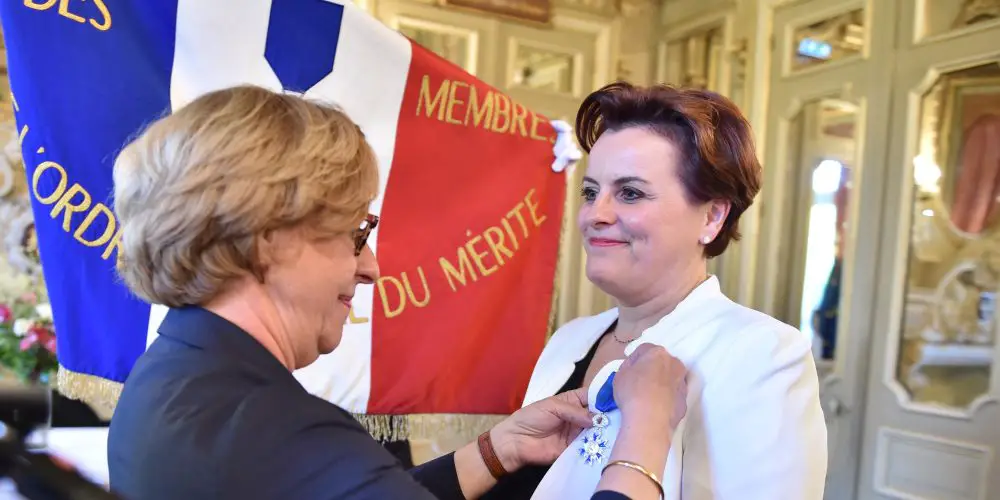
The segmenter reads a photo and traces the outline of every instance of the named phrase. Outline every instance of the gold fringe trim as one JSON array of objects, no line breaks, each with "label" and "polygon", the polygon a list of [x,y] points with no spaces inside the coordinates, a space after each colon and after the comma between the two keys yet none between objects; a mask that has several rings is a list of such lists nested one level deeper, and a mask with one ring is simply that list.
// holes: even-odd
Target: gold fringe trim
[{"label": "gold fringe trim", "polygon": [[74,372],[59,364],[56,379],[56,389],[59,393],[68,398],[81,401],[89,405],[102,417],[110,418],[113,413],[123,388],[123,384],[115,381],[92,375]]},{"label": "gold fringe trim", "polygon": [[360,423],[373,438],[379,441],[400,441],[408,439],[409,434],[408,423],[405,415],[382,415],[362,414],[352,413],[351,415]]},{"label": "gold fringe trim", "polygon": [[[471,441],[504,419],[507,415],[444,414],[380,415],[352,414],[374,439],[381,441],[400,441],[412,439],[421,439],[434,440],[444,436],[465,441]],[[65,397],[82,401],[90,406],[104,418],[111,418],[124,385],[98,376],[75,372],[60,365],[56,377],[56,390]]]},{"label": "gold fringe trim", "polygon": [[415,414],[406,416],[410,426],[410,439],[437,439],[446,435],[450,437],[460,438],[463,442],[470,442],[476,439],[479,435],[495,426],[509,415],[457,414]]},{"label": "gold fringe trim", "polygon": [[432,414],[386,415],[352,414],[373,438],[380,441],[400,441],[413,439],[436,440],[444,436],[465,442],[469,442],[507,417],[507,415],[463,414]]}]

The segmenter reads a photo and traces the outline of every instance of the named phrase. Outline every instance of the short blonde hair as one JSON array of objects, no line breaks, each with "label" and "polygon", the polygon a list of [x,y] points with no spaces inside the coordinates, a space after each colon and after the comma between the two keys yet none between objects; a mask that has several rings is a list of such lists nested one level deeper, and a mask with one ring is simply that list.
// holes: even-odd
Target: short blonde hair
[{"label": "short blonde hair", "polygon": [[123,231],[117,270],[131,290],[145,300],[173,307],[201,304],[215,296],[231,279],[251,275],[263,281],[263,270],[256,247],[260,237],[277,229],[302,227],[321,237],[357,229],[379,189],[377,160],[359,128],[339,109],[257,87],[242,86],[209,93],[152,124],[117,157],[114,169],[114,208]]}]

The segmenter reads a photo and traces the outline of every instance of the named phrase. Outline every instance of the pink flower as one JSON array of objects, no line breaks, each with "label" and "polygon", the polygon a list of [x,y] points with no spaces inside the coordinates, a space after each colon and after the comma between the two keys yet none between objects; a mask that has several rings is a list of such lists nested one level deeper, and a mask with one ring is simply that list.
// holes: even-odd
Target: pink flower
[{"label": "pink flower", "polygon": [[43,345],[51,354],[56,354],[56,340],[54,336],[52,336],[45,341]]},{"label": "pink flower", "polygon": [[13,313],[10,307],[5,304],[0,304],[0,323],[5,323],[13,319]]},{"label": "pink flower", "polygon": [[19,347],[22,352],[30,349],[34,346],[37,341],[37,335],[31,330],[21,341]]},{"label": "pink flower", "polygon": [[33,305],[37,304],[37,295],[33,292],[27,292],[20,297],[20,301]]},{"label": "pink flower", "polygon": [[56,339],[54,333],[46,328],[36,324],[30,327],[27,333],[21,341],[19,347],[21,351],[26,351],[37,345],[41,346],[54,354],[56,349]]}]

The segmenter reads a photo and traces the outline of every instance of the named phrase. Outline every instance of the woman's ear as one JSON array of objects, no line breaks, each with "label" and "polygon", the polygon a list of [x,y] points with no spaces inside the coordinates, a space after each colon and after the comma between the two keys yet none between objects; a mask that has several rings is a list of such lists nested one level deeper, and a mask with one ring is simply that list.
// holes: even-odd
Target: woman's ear
[{"label": "woman's ear", "polygon": [[709,243],[714,240],[722,229],[731,209],[731,203],[727,200],[713,200],[707,204],[705,225],[701,237],[701,241],[705,244]]},{"label": "woman's ear", "polygon": [[300,249],[299,246],[301,242],[298,231],[280,230],[266,230],[252,240],[251,254],[254,262],[254,275],[260,283],[264,283],[267,271],[284,259],[288,257],[289,252]]},{"label": "woman's ear", "polygon": [[256,280],[263,285],[266,281],[266,275],[268,270],[273,262],[273,247],[264,235],[259,235],[249,239],[246,244],[250,247],[246,254],[249,255],[251,272]]}]

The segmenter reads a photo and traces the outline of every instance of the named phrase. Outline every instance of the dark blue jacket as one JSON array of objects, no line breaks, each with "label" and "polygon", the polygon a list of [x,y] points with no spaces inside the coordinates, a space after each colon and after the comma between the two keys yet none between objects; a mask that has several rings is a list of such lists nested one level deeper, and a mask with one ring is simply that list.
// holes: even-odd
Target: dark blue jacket
[{"label": "dark blue jacket", "polygon": [[239,327],[201,308],[171,309],[159,330],[160,336],[136,364],[126,383],[109,429],[108,456],[112,489],[130,500],[208,500],[415,499],[463,499],[451,454],[407,472],[347,412],[306,392],[290,372],[267,350]]}]

